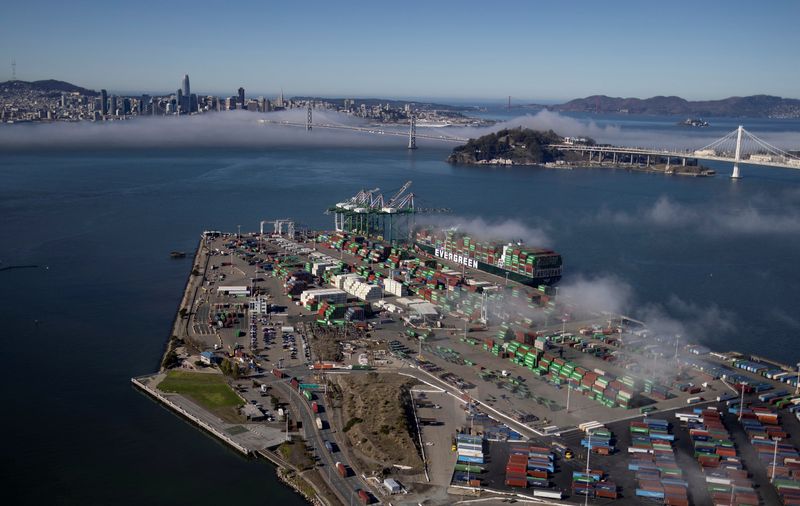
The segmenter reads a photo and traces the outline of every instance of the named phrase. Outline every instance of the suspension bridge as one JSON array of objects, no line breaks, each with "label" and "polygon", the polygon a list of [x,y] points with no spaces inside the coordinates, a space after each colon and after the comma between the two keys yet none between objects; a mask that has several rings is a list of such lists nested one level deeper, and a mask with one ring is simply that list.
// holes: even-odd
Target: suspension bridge
[{"label": "suspension bridge", "polygon": [[409,124],[409,130],[405,132],[398,130],[387,129],[376,127],[365,127],[346,125],[334,123],[313,123],[313,119],[312,106],[307,107],[307,119],[305,123],[299,122],[269,120],[261,119],[258,123],[305,128],[308,132],[315,128],[319,128],[335,130],[341,130],[364,133],[374,135],[396,136],[408,138],[408,149],[416,149],[416,139],[424,139],[462,144],[467,142],[469,139],[455,136],[424,134],[418,134],[416,130],[416,116],[411,116]]},{"label": "suspension bridge", "polygon": [[733,163],[732,179],[741,178],[740,165],[753,165],[795,169],[800,169],[800,155],[779,149],[740,127],[699,149],[676,150],[615,146],[591,146],[580,143],[566,141],[562,143],[549,145],[550,148],[565,151],[588,153],[590,161],[602,162],[610,156],[614,163],[625,163],[625,158],[631,164],[637,165],[645,163],[648,167],[653,160],[665,159],[668,167],[673,160],[685,166],[687,160],[707,160]]},{"label": "suspension bridge", "polygon": [[[738,128],[718,139],[698,149],[664,149],[603,145],[590,145],[565,138],[564,143],[550,144],[549,148],[565,152],[579,152],[585,156],[588,152],[590,162],[602,163],[610,157],[614,163],[626,163],[649,166],[661,160],[666,160],[667,168],[674,161],[685,166],[688,160],[700,160],[733,163],[732,179],[741,178],[740,165],[752,165],[796,169],[800,170],[800,151],[788,152],[772,145],[739,126]],[[408,132],[369,126],[354,126],[335,123],[313,123],[312,105],[308,104],[306,123],[261,119],[258,123],[303,128],[309,131],[315,128],[349,131],[373,135],[404,137],[408,139],[407,149],[416,149],[416,139],[423,139],[460,144],[467,143],[468,138],[454,136],[417,133],[415,115],[410,117]]]}]

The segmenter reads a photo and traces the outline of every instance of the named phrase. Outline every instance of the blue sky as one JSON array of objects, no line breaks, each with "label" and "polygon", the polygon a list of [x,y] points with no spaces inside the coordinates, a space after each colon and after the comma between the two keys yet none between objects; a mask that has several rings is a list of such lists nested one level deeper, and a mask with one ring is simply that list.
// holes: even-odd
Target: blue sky
[{"label": "blue sky", "polygon": [[17,62],[17,78],[28,80],[55,78],[96,89],[137,92],[166,92],[178,89],[183,73],[189,73],[194,92],[232,95],[240,85],[251,94],[273,95],[282,88],[287,95],[474,98],[554,101],[596,94],[627,96],[679,95],[691,99],[710,99],[761,93],[800,98],[800,1],[778,0],[758,5],[737,1],[525,1],[368,1],[240,2],[96,1],[10,0],[0,3],[0,63],[0,81],[11,78],[11,59]]}]

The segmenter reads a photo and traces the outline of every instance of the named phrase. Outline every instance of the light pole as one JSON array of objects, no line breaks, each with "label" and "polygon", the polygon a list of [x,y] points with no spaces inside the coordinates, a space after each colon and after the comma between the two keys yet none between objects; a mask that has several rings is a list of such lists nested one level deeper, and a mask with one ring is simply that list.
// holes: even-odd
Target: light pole
[{"label": "light pole", "polygon": [[734,500],[735,496],[734,495],[735,491],[735,487],[733,483],[732,482],[730,486],[731,488],[731,493],[729,502],[729,506],[734,506]]},{"label": "light pole", "polygon": [[797,376],[795,394],[796,395],[800,394],[800,362],[798,362],[797,367],[798,371],[797,372]]},{"label": "light pole", "polygon": [[744,405],[744,398],[745,388],[748,384],[746,382],[742,382],[740,383],[741,393],[741,398],[739,408],[738,419],[741,423],[743,409]]},{"label": "light pole", "polygon": [[571,377],[568,381],[567,396],[566,413],[569,414],[570,408],[570,393],[572,388],[571,384],[572,382]]},{"label": "light pole", "polygon": [[[586,471],[587,479],[589,478],[590,466],[590,458],[592,447],[591,439],[592,433],[590,429],[588,436],[588,443],[587,456]],[[585,497],[584,506],[588,506],[588,499],[589,497],[587,489]]]},{"label": "light pole", "polygon": [[771,477],[771,481],[774,482],[775,478],[776,468],[777,452],[778,444],[781,440],[781,438],[775,438],[774,440],[774,444],[773,459]]}]

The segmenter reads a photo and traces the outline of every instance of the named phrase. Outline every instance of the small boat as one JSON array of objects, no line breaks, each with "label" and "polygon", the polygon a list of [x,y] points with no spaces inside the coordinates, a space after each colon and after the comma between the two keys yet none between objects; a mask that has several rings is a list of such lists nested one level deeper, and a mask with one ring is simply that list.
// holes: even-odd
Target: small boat
[{"label": "small boat", "polygon": [[186,253],[181,251],[173,251],[170,253],[170,257],[175,259],[184,258],[186,257]]},{"label": "small boat", "polygon": [[709,123],[701,118],[688,118],[679,124],[684,126],[699,127],[706,127],[710,126]]}]

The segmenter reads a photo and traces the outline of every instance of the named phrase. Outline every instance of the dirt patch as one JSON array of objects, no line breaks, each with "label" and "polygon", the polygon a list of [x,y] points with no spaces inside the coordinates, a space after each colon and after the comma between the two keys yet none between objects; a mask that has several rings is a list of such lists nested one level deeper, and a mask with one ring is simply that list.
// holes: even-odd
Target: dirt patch
[{"label": "dirt patch", "polygon": [[278,446],[278,454],[285,460],[300,470],[312,469],[314,466],[314,461],[304,442],[296,441],[286,442]]},{"label": "dirt patch", "polygon": [[422,471],[422,463],[415,433],[409,390],[417,382],[412,379],[394,374],[367,373],[363,374],[341,375],[337,377],[337,386],[335,394],[340,397],[343,422],[342,431],[347,439],[350,447],[359,459],[358,467],[366,472],[378,472],[393,465],[411,466],[416,472]]}]

